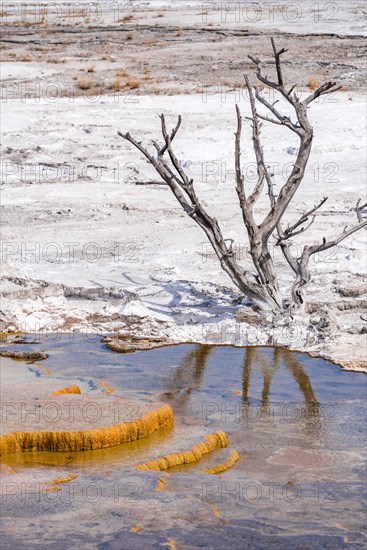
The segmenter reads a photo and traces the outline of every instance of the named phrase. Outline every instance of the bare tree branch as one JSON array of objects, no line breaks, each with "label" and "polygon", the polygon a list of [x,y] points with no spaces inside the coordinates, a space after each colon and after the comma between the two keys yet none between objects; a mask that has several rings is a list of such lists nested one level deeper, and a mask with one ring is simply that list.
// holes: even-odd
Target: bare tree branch
[{"label": "bare tree branch", "polygon": [[[171,140],[166,128],[165,119],[162,114],[161,119],[162,132],[166,145],[166,151],[169,155],[171,161],[179,176],[175,176],[163,158],[154,158],[144,146],[133,138],[129,133],[125,134],[118,132],[119,136],[129,142],[143,154],[169,186],[180,204],[187,213],[205,232],[219,260],[222,267],[228,274],[236,286],[251,299],[262,308],[271,310],[280,307],[280,303],[275,301],[273,295],[266,286],[251,281],[246,273],[237,262],[234,256],[232,245],[227,245],[216,219],[208,215],[195,194],[193,183],[186,175],[172,149]],[[190,199],[189,203],[186,197]]]},{"label": "bare tree branch", "polygon": [[324,83],[311,94],[303,101],[303,105],[307,107],[310,103],[322,95],[333,93],[341,89],[341,86],[337,86],[335,82],[327,81],[329,82]]},{"label": "bare tree branch", "polygon": [[[314,245],[306,245],[298,259],[291,254],[291,239],[305,232],[315,220],[315,212],[326,202],[327,196],[284,230],[282,226],[282,219],[303,179],[311,150],[313,137],[313,129],[308,118],[308,106],[319,97],[340,89],[334,82],[327,82],[321,85],[302,102],[294,92],[295,86],[285,89],[281,57],[287,50],[283,48],[278,51],[272,37],[271,42],[275,62],[276,82],[263,75],[260,59],[252,56],[248,57],[255,63],[257,80],[279,93],[291,107],[293,122],[289,116],[282,113],[280,108],[263,97],[257,87],[252,87],[246,74],[245,80],[250,99],[251,117],[245,117],[251,121],[253,146],[257,167],[257,181],[249,195],[245,188],[245,180],[241,164],[241,143],[243,119],[236,103],[237,126],[235,137],[235,159],[236,189],[250,246],[250,254],[257,273],[254,278],[243,270],[235,258],[232,239],[225,239],[216,219],[209,215],[196,194],[193,180],[189,178],[172,148],[172,143],[179,131],[182,120],[180,115],[175,127],[168,133],[165,116],[160,114],[161,128],[164,146],[152,141],[158,155],[154,156],[129,134],[117,133],[140,151],[170,188],[185,212],[203,229],[223,268],[237,287],[262,309],[284,312],[284,306],[272,257],[269,251],[269,239],[276,232],[276,243],[281,249],[284,257],[296,276],[292,289],[292,305],[299,308],[305,304],[305,288],[310,279],[309,260],[312,255],[333,247],[360,229],[367,228],[367,220],[363,218],[367,203],[362,205],[359,199],[355,208],[359,224],[345,230],[338,236]],[[274,175],[266,164],[261,139],[262,120],[277,125],[285,126],[299,137],[298,153],[290,174],[278,193],[274,193]],[[271,207],[260,223],[255,222],[254,206],[262,194],[266,185]],[[272,116],[257,112],[256,99]]]},{"label": "bare tree branch", "polygon": [[[182,119],[181,115],[178,116],[178,121],[176,126],[173,130],[170,137],[170,143],[172,143],[174,138],[176,135],[181,125]],[[160,157],[162,157],[167,149],[167,143],[159,150],[158,155]]]},{"label": "bare tree branch", "polygon": [[363,210],[367,207],[367,203],[366,203],[359,207],[361,200],[360,198],[357,202],[355,210],[357,214],[358,221],[361,222],[363,221],[362,216]]},{"label": "bare tree branch", "polygon": [[[285,121],[281,122],[272,118],[265,116],[267,115],[262,115],[258,113],[258,117],[263,120],[275,124],[284,126],[285,125]],[[251,118],[250,120],[252,120]]]},{"label": "bare tree branch", "polygon": [[303,214],[300,219],[291,226],[288,227],[284,232],[283,237],[278,239],[278,244],[282,240],[292,238],[297,235],[305,231],[311,226],[314,220],[314,216],[308,226],[296,232],[295,231],[299,226],[308,221],[309,216],[313,214],[317,210],[328,200],[328,197],[324,197],[321,201],[310,210]]},{"label": "bare tree branch", "polygon": [[244,184],[244,177],[242,173],[241,164],[241,145],[242,123],[242,119],[240,111],[238,104],[236,104],[237,126],[237,130],[235,136],[235,159],[236,181],[236,188],[240,203],[243,212],[244,214],[245,208],[246,198]]},{"label": "bare tree branch", "polygon": [[367,226],[367,220],[365,220],[360,223],[352,227],[348,230],[345,229],[342,233],[335,238],[328,240],[325,238],[323,239],[323,243],[321,244],[310,246],[306,246],[307,252],[309,256],[318,252],[324,251],[330,248],[335,246],[354,233],[360,229]]},{"label": "bare tree branch", "polygon": [[258,179],[257,183],[249,199],[249,203],[252,207],[260,195],[263,189],[264,181],[267,180],[268,186],[272,184],[270,175],[265,165],[263,150],[260,139],[261,128],[261,124],[259,121],[253,92],[247,75],[244,76],[249,95],[252,114],[252,134],[253,146],[257,163]]},{"label": "bare tree branch", "polygon": [[[256,99],[261,103],[274,114],[274,115],[278,120],[278,124],[284,125],[294,132],[298,135],[301,136],[300,128],[294,124],[292,122],[289,117],[280,114],[278,110],[264,98],[260,94],[257,88],[255,88]],[[277,123],[276,121],[271,120],[269,121]]]},{"label": "bare tree branch", "polygon": [[150,164],[155,168],[158,173],[162,178],[170,187],[172,191],[183,208],[190,216],[194,210],[192,205],[190,204],[182,193],[177,181],[176,181],[174,177],[160,161],[155,159],[148,151],[148,150],[141,145],[141,142],[137,142],[129,133],[123,134],[118,131],[118,135],[129,142],[133,145],[146,157]]},{"label": "bare tree branch", "polygon": [[[185,188],[190,186],[190,180],[182,169],[179,162],[172,149],[171,143],[171,139],[167,131],[165,119],[164,114],[160,115],[161,123],[162,134],[164,138],[169,156],[172,163],[180,177]],[[179,118],[179,120],[175,130],[173,130],[172,135],[176,135],[178,129],[181,123]]]},{"label": "bare tree branch", "polygon": [[313,254],[327,250],[335,246],[354,233],[364,227],[367,227],[367,220],[365,220],[352,227],[348,230],[345,228],[341,234],[334,238],[328,240],[324,238],[322,243],[311,245],[306,245],[303,250],[301,257],[297,260],[298,268],[295,281],[292,290],[292,295],[295,306],[299,307],[305,304],[305,295],[304,288],[310,280],[309,263],[310,258]]},{"label": "bare tree branch", "polygon": [[275,43],[273,38],[272,36],[271,41],[271,42],[273,49],[275,60],[278,79],[278,85],[282,87],[283,87],[283,79],[280,60],[280,56],[284,53],[288,51],[287,49],[282,49],[278,51],[276,49]]}]

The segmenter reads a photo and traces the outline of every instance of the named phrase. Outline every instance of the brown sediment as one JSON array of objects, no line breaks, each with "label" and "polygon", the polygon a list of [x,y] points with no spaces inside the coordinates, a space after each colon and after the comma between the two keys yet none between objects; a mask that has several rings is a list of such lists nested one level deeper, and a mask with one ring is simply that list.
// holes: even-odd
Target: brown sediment
[{"label": "brown sediment", "polygon": [[338,364],[342,366],[345,370],[355,371],[362,370],[366,372],[367,370],[367,361],[363,360],[356,360],[354,361],[339,361]]},{"label": "brown sediment", "polygon": [[222,463],[207,469],[203,470],[202,473],[207,474],[219,474],[224,472],[228,470],[233,467],[235,463],[239,460],[240,456],[236,450],[232,450],[228,458]]},{"label": "brown sediment", "polygon": [[23,333],[20,331],[12,331],[6,332],[2,331],[1,333],[0,331],[0,340],[5,340],[9,337],[11,337],[16,335],[20,335]]},{"label": "brown sediment", "polygon": [[49,357],[47,353],[41,352],[23,352],[8,350],[0,350],[0,356],[7,357],[18,360],[25,361],[40,361],[45,359]]},{"label": "brown sediment", "polygon": [[194,463],[200,460],[204,454],[206,454],[220,448],[226,447],[228,443],[228,437],[226,433],[222,431],[219,431],[205,436],[206,441],[194,445],[190,450],[172,454],[150,461],[135,466],[135,467],[142,470],[165,470],[178,465]]},{"label": "brown sediment", "polygon": [[0,332],[0,341],[1,343],[12,344],[17,344],[32,343],[30,342],[26,342],[21,331],[15,331],[11,332]]},{"label": "brown sediment", "polygon": [[163,428],[172,428],[174,424],[174,415],[170,405],[165,405],[160,408],[147,413],[137,420],[130,422],[125,422],[111,426],[88,430],[72,431],[49,431],[15,432],[0,436],[0,456],[17,452],[38,451],[44,451],[61,452],[94,450],[112,447],[127,442],[143,439]]},{"label": "brown sediment", "polygon": [[80,390],[79,386],[75,385],[71,385],[71,386],[63,388],[59,390],[52,392],[52,395],[55,396],[67,394],[81,394],[81,390]]},{"label": "brown sediment", "polygon": [[119,353],[130,353],[135,351],[139,351],[153,349],[171,345],[171,342],[166,338],[140,337],[130,334],[128,335],[120,335],[112,337],[109,336],[102,338],[101,343],[102,341],[109,350]]}]

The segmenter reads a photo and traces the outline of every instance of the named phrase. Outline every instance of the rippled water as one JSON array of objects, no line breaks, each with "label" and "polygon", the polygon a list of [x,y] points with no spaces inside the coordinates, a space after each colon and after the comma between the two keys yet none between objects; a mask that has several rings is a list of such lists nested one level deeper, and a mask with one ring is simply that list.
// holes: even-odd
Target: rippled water
[{"label": "rippled water", "polygon": [[[175,429],[159,432],[151,439],[124,445],[107,450],[81,453],[30,453],[3,458],[6,473],[2,485],[2,548],[110,548],[128,550],[173,547],[174,541],[177,549],[311,549],[365,548],[365,519],[366,377],[358,373],[347,373],[324,361],[278,348],[235,348],[223,346],[181,345],[128,354],[117,354],[108,350],[96,339],[73,336],[71,340],[42,341],[38,346],[22,345],[21,350],[47,349],[51,356],[41,363],[61,387],[71,380],[78,383],[84,396],[101,393],[101,379],[116,390],[106,398],[125,397],[135,412],[142,403],[163,401],[171,404],[175,413]],[[136,470],[132,465],[173,452],[188,449],[205,435],[218,430],[225,430],[229,437],[229,448],[218,450],[195,464],[170,470],[170,475]],[[231,470],[219,476],[201,474],[204,468],[223,462],[233,448],[242,457]],[[75,480],[62,485],[62,491],[42,493],[43,481],[78,474]],[[22,366],[30,377],[43,379],[33,365]],[[157,480],[163,476],[166,490],[156,491]],[[17,369],[19,364],[7,359],[2,362]]]}]

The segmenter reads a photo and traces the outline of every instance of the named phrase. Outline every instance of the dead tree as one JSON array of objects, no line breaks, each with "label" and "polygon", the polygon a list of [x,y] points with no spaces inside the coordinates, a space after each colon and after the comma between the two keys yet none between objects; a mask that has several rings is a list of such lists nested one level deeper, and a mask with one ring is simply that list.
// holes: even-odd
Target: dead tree
[{"label": "dead tree", "polygon": [[[129,134],[117,133],[137,148],[154,168],[162,179],[169,187],[184,210],[205,232],[221,264],[239,290],[261,309],[282,312],[288,307],[301,309],[305,302],[305,288],[310,279],[309,260],[312,255],[335,246],[350,235],[367,225],[367,220],[362,220],[362,210],[367,207],[358,201],[356,208],[358,223],[332,239],[324,238],[322,243],[304,247],[300,257],[294,257],[290,251],[291,239],[307,230],[314,221],[314,213],[326,202],[325,198],[285,229],[282,224],[282,219],[304,176],[312,146],[313,129],[308,118],[307,107],[320,96],[334,92],[340,88],[333,82],[325,82],[302,101],[294,91],[295,85],[287,90],[284,83],[280,58],[287,50],[277,50],[273,38],[272,45],[276,71],[276,80],[271,80],[263,74],[261,61],[253,56],[248,56],[256,66],[256,77],[263,85],[276,91],[292,108],[293,118],[282,114],[275,105],[264,98],[257,87],[252,87],[245,74],[245,81],[250,100],[253,146],[257,164],[257,181],[250,193],[245,187],[245,180],[241,167],[241,150],[242,118],[238,104],[236,104],[237,128],[235,135],[235,155],[236,189],[250,245],[250,254],[257,274],[247,273],[236,260],[231,246],[224,237],[216,219],[209,215],[196,194],[193,180],[188,177],[173,150],[172,143],[181,125],[181,115],[173,131],[168,132],[164,115],[160,115],[163,145],[152,142],[156,150],[155,155]],[[260,138],[262,121],[284,126],[299,138],[299,146],[297,156],[290,175],[276,196],[274,192],[273,175],[266,164]],[[269,241],[274,234],[276,241],[295,276],[291,300],[285,301],[280,293],[277,275],[269,248]],[[254,207],[263,192],[267,192],[270,202],[269,211],[260,224],[255,222]],[[256,100],[266,108],[268,112],[265,116],[258,112]]]}]

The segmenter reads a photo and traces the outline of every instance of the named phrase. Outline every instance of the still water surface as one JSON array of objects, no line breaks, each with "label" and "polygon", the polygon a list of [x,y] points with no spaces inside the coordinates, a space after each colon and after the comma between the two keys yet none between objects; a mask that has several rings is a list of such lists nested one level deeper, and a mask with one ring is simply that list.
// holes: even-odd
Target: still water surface
[{"label": "still water surface", "polygon": [[[152,438],[107,450],[79,453],[30,453],[5,457],[5,467],[17,473],[6,476],[7,487],[2,489],[2,548],[36,548],[161,549],[175,541],[177,549],[313,549],[366,548],[365,528],[366,476],[365,458],[366,440],[366,377],[359,373],[347,373],[324,361],[278,348],[236,348],[224,346],[182,345],[126,354],[117,354],[107,349],[98,339],[73,336],[71,341],[60,338],[44,340],[36,346],[22,345],[22,350],[44,349],[51,356],[41,363],[62,388],[71,380],[79,385],[84,395],[101,394],[101,379],[116,390],[106,398],[125,397],[135,412],[144,402],[170,403],[175,413],[175,429],[159,432]],[[229,436],[229,448],[218,450],[195,464],[170,470],[170,476],[157,472],[142,472],[133,468],[135,464],[170,453],[188,449],[205,435],[218,430],[224,430]],[[230,471],[218,476],[202,474],[203,469],[224,461],[232,449],[236,449],[241,458]],[[40,481],[71,475],[79,476],[55,493],[42,493]],[[166,484],[163,491],[156,491],[158,479],[163,476]],[[30,375],[39,376],[33,365],[27,365]],[[17,491],[8,484],[17,483]]]}]

